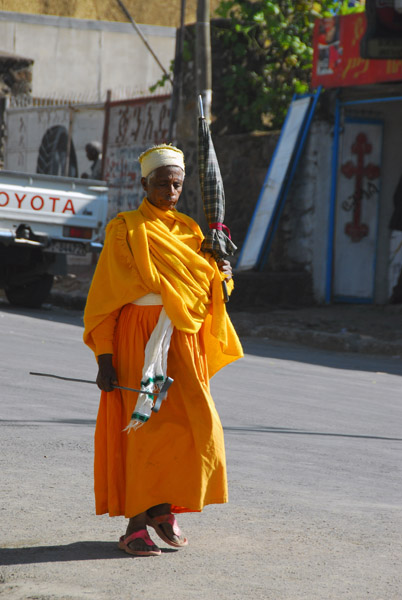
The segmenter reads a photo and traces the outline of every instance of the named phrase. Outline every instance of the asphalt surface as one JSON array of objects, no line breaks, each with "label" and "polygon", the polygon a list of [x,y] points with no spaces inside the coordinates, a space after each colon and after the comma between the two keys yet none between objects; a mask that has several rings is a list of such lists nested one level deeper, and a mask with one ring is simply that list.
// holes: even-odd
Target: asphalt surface
[{"label": "asphalt surface", "polygon": [[402,512],[401,453],[402,446],[401,359],[384,356],[335,352],[257,337],[242,337],[247,356],[213,377],[212,390],[225,429],[230,497],[229,505],[206,507],[202,514],[182,515],[179,522],[190,541],[189,547],[178,552],[163,545],[162,557],[143,559],[129,557],[117,549],[117,541],[125,527],[125,519],[94,516],[92,485],[93,435],[98,401],[97,387],[30,376],[29,371],[51,372],[85,378],[95,378],[95,359],[82,343],[82,313],[49,306],[40,311],[15,310],[4,302],[0,304],[1,393],[0,424],[2,447],[1,458],[0,595],[10,600],[153,599],[186,599],[337,600],[400,600],[402,596],[401,554]]}]

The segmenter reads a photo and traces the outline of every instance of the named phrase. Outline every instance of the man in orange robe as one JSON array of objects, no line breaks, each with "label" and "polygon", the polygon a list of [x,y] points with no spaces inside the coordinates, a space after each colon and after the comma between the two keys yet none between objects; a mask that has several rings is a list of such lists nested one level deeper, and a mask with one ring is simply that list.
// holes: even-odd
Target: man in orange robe
[{"label": "man in orange robe", "polygon": [[[174,547],[182,547],[188,543],[178,526],[174,513],[201,511],[206,504],[227,502],[227,483],[223,431],[209,388],[209,378],[224,366],[242,356],[241,345],[227,314],[223,299],[221,283],[226,277],[230,293],[233,287],[230,263],[222,260],[218,267],[212,257],[201,252],[202,232],[194,220],[176,210],[184,179],[184,158],[181,150],[161,144],[140,155],[142,183],[146,196],[138,210],[121,213],[108,224],[104,246],[91,284],[84,316],[85,327],[84,340],[95,353],[98,363],[97,384],[102,391],[95,433],[95,497],[97,514],[123,515],[129,518],[126,534],[120,538],[119,547],[128,553],[136,555],[159,555],[161,551],[148,536],[147,525],[152,527],[162,540]],[[167,375],[174,380],[159,412],[137,424],[133,431],[125,432],[139,400],[136,393],[115,389],[114,385],[139,388],[147,349],[163,314],[171,325],[171,336],[167,356]]]}]

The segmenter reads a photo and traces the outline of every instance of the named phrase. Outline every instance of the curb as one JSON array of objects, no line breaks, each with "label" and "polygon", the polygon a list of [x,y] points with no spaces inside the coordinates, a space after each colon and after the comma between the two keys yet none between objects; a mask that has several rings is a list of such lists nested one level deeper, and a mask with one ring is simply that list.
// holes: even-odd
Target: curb
[{"label": "curb", "polygon": [[82,311],[84,310],[86,302],[86,296],[79,294],[56,292],[52,292],[48,298],[47,303],[53,305],[64,308]]},{"label": "curb", "polygon": [[378,354],[400,358],[402,357],[402,341],[392,342],[354,333],[331,333],[322,331],[291,328],[293,329],[272,325],[267,325],[253,326],[252,322],[243,317],[237,321],[236,314],[232,312],[231,319],[237,332],[240,337],[254,337],[265,338],[277,341],[291,342],[325,350],[331,350],[340,352],[374,354]]},{"label": "curb", "polygon": [[[249,317],[245,317],[243,312],[237,316],[236,312],[231,312],[230,317],[237,332],[240,337],[247,337],[266,338],[271,340],[295,343],[320,349],[351,353],[360,353],[376,355],[383,355],[396,358],[402,358],[402,340],[394,342],[381,340],[370,336],[347,332],[343,333],[332,333],[319,330],[310,329],[290,328],[273,325],[255,325],[251,313]],[[86,303],[86,296],[79,294],[56,292],[52,292],[49,299],[50,304],[64,308],[83,311]]]}]

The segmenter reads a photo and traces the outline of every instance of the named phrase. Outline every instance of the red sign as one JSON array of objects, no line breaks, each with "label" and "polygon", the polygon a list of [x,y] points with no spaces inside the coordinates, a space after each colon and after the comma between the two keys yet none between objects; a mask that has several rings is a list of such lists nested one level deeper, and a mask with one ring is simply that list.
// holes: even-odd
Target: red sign
[{"label": "red sign", "polygon": [[360,55],[360,41],[366,30],[366,18],[364,13],[318,19],[315,23],[313,38],[313,46],[314,50],[313,61],[312,84],[314,88],[321,85],[327,88],[345,86],[354,86],[381,82],[402,80],[402,60],[384,59],[363,59]]}]

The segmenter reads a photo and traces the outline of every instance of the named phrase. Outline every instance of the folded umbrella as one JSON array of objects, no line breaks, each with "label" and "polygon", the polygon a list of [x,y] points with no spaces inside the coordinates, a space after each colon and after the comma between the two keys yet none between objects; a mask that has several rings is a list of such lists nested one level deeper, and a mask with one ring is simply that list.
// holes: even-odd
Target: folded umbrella
[{"label": "folded umbrella", "polygon": [[[202,243],[202,251],[211,253],[217,262],[229,255],[233,255],[237,248],[232,241],[228,227],[223,223],[225,215],[225,199],[224,188],[219,166],[207,121],[205,120],[201,96],[199,96],[199,108],[198,145],[198,155],[199,177],[204,210],[209,229]],[[228,301],[226,282],[222,281],[225,301]]]}]

